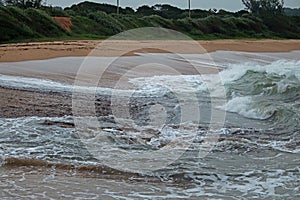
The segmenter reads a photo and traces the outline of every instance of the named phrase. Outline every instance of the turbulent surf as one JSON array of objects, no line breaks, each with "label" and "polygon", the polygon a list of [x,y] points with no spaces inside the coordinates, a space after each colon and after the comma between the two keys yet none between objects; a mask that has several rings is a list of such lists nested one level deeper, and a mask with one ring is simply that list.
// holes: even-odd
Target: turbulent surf
[{"label": "turbulent surf", "polygon": [[[101,87],[91,88],[83,86],[77,87],[77,91],[94,92],[96,126],[82,126],[83,122],[91,122],[90,116],[77,116],[0,118],[0,180],[1,196],[36,198],[54,198],[60,195],[71,198],[84,198],[97,199],[101,198],[138,199],[197,199],[201,198],[218,199],[252,199],[258,197],[262,199],[299,199],[299,186],[300,170],[299,166],[300,140],[300,69],[299,52],[292,52],[288,54],[252,54],[236,52],[217,52],[210,55],[215,62],[209,65],[221,69],[219,74],[161,75],[157,76],[132,78],[128,81],[138,89],[126,89]],[[32,77],[24,77],[9,75],[0,75],[0,87],[5,89],[57,95],[74,98],[74,85],[57,81]],[[118,114],[122,105],[120,99],[129,96],[127,103],[129,120]],[[184,58],[196,66],[205,62],[194,55],[188,55]],[[168,54],[160,54],[161,58],[180,64],[183,61]],[[199,121],[193,110],[184,111],[186,104],[199,106]],[[223,121],[212,121],[214,112],[227,114]],[[146,163],[152,161],[153,166],[138,165],[141,158]],[[146,167],[139,171],[131,165]],[[169,163],[161,165],[159,160],[165,160]],[[142,54],[139,57],[147,57],[152,55]],[[88,186],[84,184],[87,180],[92,184]],[[224,96],[220,89],[221,85],[224,89]],[[31,186],[26,186],[27,181],[31,182]],[[103,108],[103,101],[108,107]],[[78,189],[78,184],[85,185]],[[185,103],[181,98],[188,99]],[[139,158],[138,155],[148,155]],[[189,117],[184,115],[191,112]]]}]

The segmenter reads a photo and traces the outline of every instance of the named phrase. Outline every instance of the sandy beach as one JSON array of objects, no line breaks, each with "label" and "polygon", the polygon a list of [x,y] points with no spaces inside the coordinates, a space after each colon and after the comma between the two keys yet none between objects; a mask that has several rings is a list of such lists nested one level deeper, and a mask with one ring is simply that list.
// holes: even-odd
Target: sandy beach
[{"label": "sandy beach", "polygon": [[[300,50],[300,40],[225,40],[197,41],[200,46],[196,49],[193,41],[185,42],[187,41],[174,41],[170,40],[166,41],[155,41],[151,40],[143,41],[109,41],[110,47],[105,46],[105,48],[102,47],[97,53],[98,56],[119,56],[122,51],[125,51],[129,48],[138,50],[135,52],[143,52],[160,53],[165,51],[160,50],[167,48],[174,53],[198,53],[213,52],[219,50],[253,52],[287,52],[295,50]],[[39,60],[59,57],[78,56],[88,56],[94,48],[104,42],[100,40],[79,40],[77,41],[68,41],[46,42],[4,44],[0,45],[0,62],[13,62],[31,60]],[[153,48],[147,48],[150,43]],[[130,51],[125,55],[132,55]],[[140,48],[144,46],[144,49]]]}]

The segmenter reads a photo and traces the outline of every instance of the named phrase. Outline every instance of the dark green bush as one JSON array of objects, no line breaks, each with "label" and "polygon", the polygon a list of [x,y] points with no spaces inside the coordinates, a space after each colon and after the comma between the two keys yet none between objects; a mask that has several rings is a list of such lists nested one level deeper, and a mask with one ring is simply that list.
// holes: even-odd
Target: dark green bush
[{"label": "dark green bush", "polygon": [[75,16],[73,17],[72,18],[72,22],[73,26],[71,28],[73,33],[78,34],[88,34],[86,33],[99,35],[101,34],[101,30],[97,23],[94,21],[86,17],[82,16]]},{"label": "dark green bush", "polygon": [[116,34],[121,32],[126,29],[125,28],[118,20],[103,12],[93,12],[95,13],[90,13],[88,16],[88,18],[96,22],[98,26],[102,29],[102,32],[103,34],[108,36]]}]

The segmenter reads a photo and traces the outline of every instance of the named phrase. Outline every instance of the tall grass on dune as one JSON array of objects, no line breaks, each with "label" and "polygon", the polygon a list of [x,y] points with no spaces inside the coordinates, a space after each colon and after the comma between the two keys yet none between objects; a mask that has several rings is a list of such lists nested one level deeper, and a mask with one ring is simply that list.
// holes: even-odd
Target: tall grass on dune
[{"label": "tall grass on dune", "polygon": [[[25,40],[31,40],[49,38],[99,38],[108,37],[130,29],[145,27],[161,27],[178,31],[188,35],[196,39],[211,39],[234,38],[289,38],[300,39],[300,16],[277,15],[271,14],[262,16],[248,12],[244,10],[233,13],[225,10],[192,10],[192,18],[188,18],[186,11],[170,6],[164,5],[160,5],[158,11],[146,6],[140,8],[135,12],[129,8],[121,9],[122,12],[118,15],[113,12],[116,7],[104,4],[100,5],[88,2],[84,2],[65,9],[54,7],[41,7],[40,9],[32,8],[22,9],[10,6],[0,6],[0,43],[7,42]],[[70,17],[72,22],[71,33],[65,30],[53,20],[53,16],[64,17]]]},{"label": "tall grass on dune", "polygon": [[31,8],[25,10],[15,7],[6,7],[0,6],[0,22],[1,26],[0,33],[0,42],[14,40],[19,40],[31,38],[56,37],[58,37],[67,35],[67,32],[61,27],[46,13],[44,11]]}]

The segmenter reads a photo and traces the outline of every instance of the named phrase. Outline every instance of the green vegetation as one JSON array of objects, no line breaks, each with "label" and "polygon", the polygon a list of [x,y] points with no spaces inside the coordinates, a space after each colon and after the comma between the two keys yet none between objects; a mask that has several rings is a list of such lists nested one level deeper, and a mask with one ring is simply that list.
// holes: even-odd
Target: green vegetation
[{"label": "green vegetation", "polygon": [[[116,13],[117,7],[117,6],[106,4],[102,4],[91,2],[83,2],[76,5],[76,4],[70,7],[71,8],[66,8],[65,11],[70,11],[76,13],[76,15],[88,15],[89,13],[101,11],[107,13],[107,14]],[[120,14],[134,14],[134,10],[132,8],[128,8],[128,7],[124,9],[122,8],[120,8]]]},{"label": "green vegetation", "polygon": [[8,7],[10,6],[5,7],[1,6],[0,9],[0,22],[1,26],[0,33],[0,42],[8,41],[13,40],[18,40],[32,38],[55,37],[65,36],[69,34],[53,20],[48,14],[41,10],[31,8],[27,9],[22,9],[15,7]]},{"label": "green vegetation", "polygon": [[[246,38],[295,38],[300,39],[300,17],[295,14],[299,10],[293,9],[285,9],[268,4],[264,12],[261,11],[257,12],[249,8],[250,12],[243,10],[236,12],[230,12],[223,10],[202,10],[198,9],[191,12],[192,18],[188,18],[188,11],[184,9],[180,9],[169,5],[142,6],[135,11],[130,8],[120,8],[120,15],[115,14],[118,7],[113,5],[93,3],[91,2],[83,2],[64,9],[57,7],[41,6],[37,9],[30,5],[28,8],[8,6],[0,6],[0,42],[7,42],[25,40],[45,40],[45,38],[58,39],[78,38],[83,39],[97,39],[111,36],[126,30],[143,27],[160,27],[172,29],[186,34],[196,39]],[[54,16],[65,17],[71,17],[73,25],[71,32],[67,32],[62,28],[50,17]],[[266,2],[268,1],[277,2],[277,0],[260,0]],[[273,8],[273,10],[268,11],[269,8]],[[256,0],[251,0],[251,2],[256,2]],[[280,10],[274,11],[274,8]]]},{"label": "green vegetation", "polygon": [[284,0],[242,0],[243,3],[246,7],[249,10],[253,13],[260,15],[269,15],[271,14],[275,15],[279,15],[283,13]]},{"label": "green vegetation", "polygon": [[42,4],[43,0],[3,0],[2,4],[6,3],[4,4],[11,6],[16,6],[20,8],[40,8]]}]

